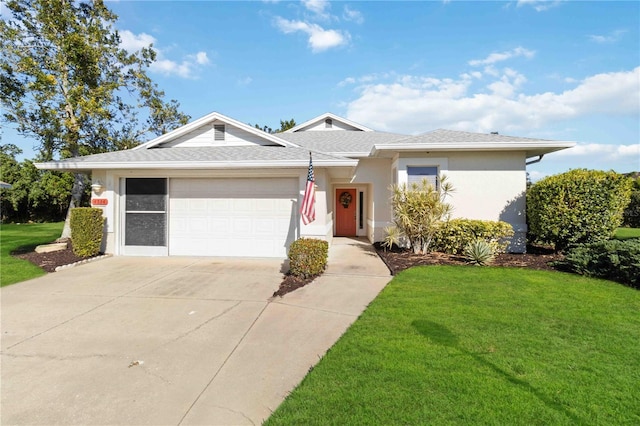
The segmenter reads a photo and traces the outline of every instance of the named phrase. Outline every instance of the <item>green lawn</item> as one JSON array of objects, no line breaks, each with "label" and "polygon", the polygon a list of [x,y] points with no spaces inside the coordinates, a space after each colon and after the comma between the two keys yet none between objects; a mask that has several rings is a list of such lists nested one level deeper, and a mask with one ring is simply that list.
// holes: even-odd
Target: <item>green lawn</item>
[{"label": "green lawn", "polygon": [[613,237],[619,240],[624,240],[634,238],[640,238],[640,228],[622,228],[622,227],[617,229]]},{"label": "green lawn", "polygon": [[640,357],[637,352],[640,333],[640,292],[612,282],[556,272],[500,268],[432,266],[413,268],[398,274],[360,317],[269,419],[266,425],[321,424],[354,425],[485,424],[557,425],[596,424],[640,424]]},{"label": "green lawn", "polygon": [[60,222],[57,223],[23,224],[0,224],[0,286],[4,286],[39,276],[46,273],[40,268],[27,261],[12,257],[10,253],[18,249],[31,250],[38,245],[50,242],[60,237],[64,223]]}]

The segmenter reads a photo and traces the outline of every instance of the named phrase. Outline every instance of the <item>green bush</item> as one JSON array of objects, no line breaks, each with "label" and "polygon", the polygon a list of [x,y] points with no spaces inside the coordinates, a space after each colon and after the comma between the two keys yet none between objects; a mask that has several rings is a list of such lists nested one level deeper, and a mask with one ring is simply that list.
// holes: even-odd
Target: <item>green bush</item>
[{"label": "green bush", "polygon": [[629,203],[624,212],[623,225],[629,227],[636,228],[640,228],[640,176],[639,178],[635,172],[636,177],[633,180],[633,187]]},{"label": "green bush", "polygon": [[309,239],[303,238],[295,241],[291,244],[288,255],[290,266],[290,273],[298,277],[307,278],[318,275],[323,272],[327,264],[328,252],[328,245],[327,241],[316,239]]},{"label": "green bush", "polygon": [[636,288],[640,288],[640,239],[630,239],[628,240],[610,240],[588,244],[580,245],[568,249],[564,260],[556,262],[556,266],[568,271],[584,275],[603,278],[629,285]]},{"label": "green bush", "polygon": [[493,262],[495,255],[492,245],[484,239],[477,239],[470,242],[465,246],[463,253],[466,260],[470,263],[479,266],[486,266]]},{"label": "green bush", "polygon": [[99,254],[103,235],[104,219],[102,215],[102,210],[98,208],[82,207],[72,209],[70,219],[71,237],[74,254],[81,257],[95,256]]},{"label": "green bush", "polygon": [[434,245],[436,250],[448,253],[455,254],[462,253],[467,245],[472,242],[479,239],[484,240],[490,244],[494,253],[504,253],[509,243],[509,238],[513,236],[514,232],[512,226],[508,223],[501,221],[495,221],[464,219],[453,219],[442,224],[439,228],[434,237]]},{"label": "green bush", "polygon": [[534,184],[527,193],[527,217],[530,240],[552,244],[556,250],[563,250],[572,244],[597,242],[610,239],[615,230],[622,222],[623,212],[629,203],[632,183],[631,179],[613,172],[576,169],[565,173],[548,177]]}]

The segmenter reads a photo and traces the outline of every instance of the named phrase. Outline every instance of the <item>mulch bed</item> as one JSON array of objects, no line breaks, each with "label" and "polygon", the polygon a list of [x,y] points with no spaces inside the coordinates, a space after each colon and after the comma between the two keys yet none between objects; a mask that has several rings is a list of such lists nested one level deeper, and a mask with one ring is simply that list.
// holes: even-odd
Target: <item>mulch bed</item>
[{"label": "mulch bed", "polygon": [[80,257],[75,255],[72,249],[71,242],[67,240],[67,246],[65,249],[46,253],[36,253],[35,251],[23,252],[16,252],[12,253],[13,256],[19,258],[27,260],[43,269],[47,272],[54,272],[56,267],[71,264],[91,257]]},{"label": "mulch bed", "polygon": [[[415,254],[410,250],[394,247],[388,251],[377,242],[374,246],[379,256],[385,263],[393,275],[404,270],[414,266],[427,265],[463,265],[467,263],[461,256],[435,252],[424,255],[419,254]],[[516,267],[527,268],[541,270],[556,270],[549,263],[562,259],[562,255],[557,253],[550,249],[536,246],[527,246],[527,253],[522,254],[506,253],[497,255],[491,266]]]}]

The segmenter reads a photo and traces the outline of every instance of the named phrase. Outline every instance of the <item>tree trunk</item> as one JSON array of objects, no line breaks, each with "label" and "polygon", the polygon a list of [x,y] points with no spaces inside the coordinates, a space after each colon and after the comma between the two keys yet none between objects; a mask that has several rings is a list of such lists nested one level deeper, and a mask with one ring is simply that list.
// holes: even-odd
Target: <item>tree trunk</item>
[{"label": "tree trunk", "polygon": [[82,196],[84,192],[85,186],[85,175],[81,173],[74,173],[74,183],[72,189],[72,195],[67,212],[66,216],[63,230],[60,238],[71,238],[70,217],[72,209],[81,205]]}]

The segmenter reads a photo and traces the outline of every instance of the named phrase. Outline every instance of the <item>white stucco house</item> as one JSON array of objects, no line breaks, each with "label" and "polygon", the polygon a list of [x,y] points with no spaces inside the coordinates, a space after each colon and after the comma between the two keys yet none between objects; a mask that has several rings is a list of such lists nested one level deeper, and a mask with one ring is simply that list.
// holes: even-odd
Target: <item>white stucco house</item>
[{"label": "white stucco house", "polygon": [[[163,255],[286,257],[290,243],[300,237],[314,237],[331,241],[334,236],[362,236],[373,242],[383,240],[385,227],[391,223],[390,186],[424,178],[437,182],[437,175],[446,174],[456,190],[449,201],[454,207],[454,217],[507,221],[516,231],[509,250],[523,252],[526,229],[525,213],[526,163],[540,159],[545,154],[574,146],[569,142],[445,130],[441,129],[414,136],[376,131],[330,113],[323,114],[282,133],[269,134],[219,113],[215,112],[132,149],[36,164],[42,169],[89,172],[92,177],[92,205],[102,208],[106,219],[106,252],[118,255]],[[316,186],[316,220],[306,226],[301,220],[299,210],[306,183],[310,151],[313,157]]]}]

